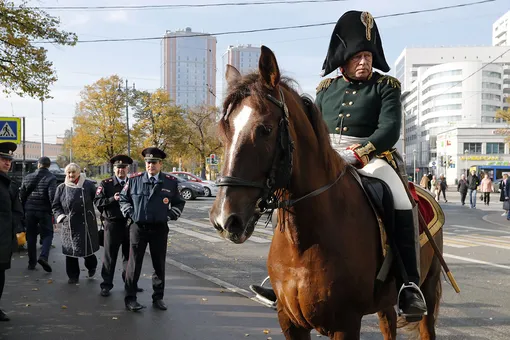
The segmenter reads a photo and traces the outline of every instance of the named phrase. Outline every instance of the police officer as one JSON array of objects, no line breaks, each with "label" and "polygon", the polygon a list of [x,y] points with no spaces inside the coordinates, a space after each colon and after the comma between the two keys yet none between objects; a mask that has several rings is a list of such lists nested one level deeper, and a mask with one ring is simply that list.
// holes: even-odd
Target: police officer
[{"label": "police officer", "polygon": [[127,309],[131,311],[137,311],[145,307],[136,301],[136,289],[139,278],[147,244],[149,244],[154,271],[152,279],[153,291],[152,299],[154,307],[161,310],[167,310],[166,306],[162,300],[164,295],[166,255],[168,236],[168,220],[176,220],[181,216],[185,203],[178,190],[178,181],[172,176],[161,172],[162,160],[166,158],[166,154],[161,150],[155,147],[149,147],[142,151],[146,165],[146,172],[137,173],[131,176],[120,195],[120,207],[123,215],[127,218],[131,219],[133,223],[130,228],[130,253],[127,267],[125,288],[126,288],[125,304]]},{"label": "police officer", "polygon": [[129,167],[134,161],[128,156],[124,155],[118,155],[111,158],[110,161],[114,170],[114,176],[106,179],[101,182],[97,189],[94,203],[101,213],[101,219],[104,220],[105,227],[104,236],[104,258],[101,273],[103,281],[100,285],[101,289],[101,295],[105,297],[110,295],[110,291],[113,287],[113,281],[119,248],[122,247],[123,267],[122,277],[125,281],[125,274],[129,256],[129,227],[127,224],[127,219],[122,215],[119,204],[120,196],[120,192],[127,182],[128,179]]},{"label": "police officer", "polygon": [[[13,250],[16,244],[16,227],[20,224],[23,213],[21,202],[19,198],[19,189],[15,182],[11,180],[7,174],[11,167],[11,163],[13,158],[13,153],[17,147],[16,143],[8,142],[0,143],[0,235],[0,298],[1,300],[5,282],[5,271],[11,267],[11,258]],[[9,317],[0,309],[0,321],[10,321]]]}]

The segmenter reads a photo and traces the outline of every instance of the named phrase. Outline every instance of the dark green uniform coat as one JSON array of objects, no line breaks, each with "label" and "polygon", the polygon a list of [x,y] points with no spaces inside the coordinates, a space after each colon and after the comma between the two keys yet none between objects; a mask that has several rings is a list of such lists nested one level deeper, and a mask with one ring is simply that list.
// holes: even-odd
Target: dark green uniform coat
[{"label": "dark green uniform coat", "polygon": [[365,139],[363,146],[371,142],[375,148],[370,157],[381,153],[392,148],[399,140],[402,116],[400,99],[401,95],[400,83],[394,77],[384,76],[374,71],[371,77],[368,81],[351,81],[344,77],[331,78],[323,80],[317,88],[316,104],[320,109],[327,124],[330,134],[339,134],[356,137],[360,137]]}]

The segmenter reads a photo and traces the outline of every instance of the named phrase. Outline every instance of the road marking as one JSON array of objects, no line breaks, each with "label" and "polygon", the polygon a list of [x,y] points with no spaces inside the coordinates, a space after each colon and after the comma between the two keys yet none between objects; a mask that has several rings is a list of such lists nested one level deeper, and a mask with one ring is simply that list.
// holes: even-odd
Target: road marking
[{"label": "road marking", "polygon": [[450,227],[460,228],[472,230],[486,231],[491,232],[496,232],[506,234],[510,234],[510,231],[499,230],[489,229],[474,227],[470,227],[458,225],[450,225]]},{"label": "road marking", "polygon": [[468,245],[462,245],[451,243],[445,240],[443,243],[443,245],[457,248],[466,248],[471,246]]},{"label": "road marking", "polygon": [[466,257],[463,257],[455,255],[445,253],[444,252],[443,257],[455,259],[467,262],[482,264],[498,268],[506,269],[510,270],[510,266],[503,265],[485,261],[475,259]]},{"label": "road marking", "polygon": [[221,242],[225,242],[221,238],[217,238],[209,236],[205,234],[182,228],[174,226],[172,226],[168,229],[190,236],[198,238],[202,240],[214,243]]},{"label": "road marking", "polygon": [[[187,219],[183,218],[181,218],[177,221],[187,224],[195,226],[209,230],[211,230],[214,228],[209,224],[207,224]],[[256,243],[269,243],[272,241],[267,239],[255,236],[251,236],[248,240]]]}]

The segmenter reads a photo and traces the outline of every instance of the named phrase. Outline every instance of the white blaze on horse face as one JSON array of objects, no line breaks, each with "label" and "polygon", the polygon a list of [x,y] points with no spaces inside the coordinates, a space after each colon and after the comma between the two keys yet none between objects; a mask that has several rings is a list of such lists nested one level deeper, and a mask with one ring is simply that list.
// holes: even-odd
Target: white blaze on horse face
[{"label": "white blaze on horse face", "polygon": [[241,133],[246,127],[253,109],[248,106],[244,105],[242,109],[239,113],[235,118],[233,122],[234,128],[234,133],[231,146],[229,152],[229,165],[227,171],[228,174],[231,174],[233,161],[236,155],[238,146]]},{"label": "white blaze on horse face", "polygon": [[[246,127],[253,109],[248,106],[244,105],[242,109],[235,118],[233,122],[234,129],[234,133],[229,151],[229,158],[228,167],[225,172],[227,175],[231,175],[233,161],[237,153],[238,146],[241,133]],[[216,221],[220,226],[224,226],[228,216],[225,210],[226,196],[224,196],[221,201],[220,214],[217,216]]]}]

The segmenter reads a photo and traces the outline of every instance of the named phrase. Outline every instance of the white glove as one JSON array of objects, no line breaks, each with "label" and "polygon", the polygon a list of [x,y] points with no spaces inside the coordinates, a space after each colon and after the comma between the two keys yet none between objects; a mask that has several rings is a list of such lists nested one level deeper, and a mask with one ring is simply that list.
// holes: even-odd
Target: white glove
[{"label": "white glove", "polygon": [[340,156],[348,163],[352,165],[359,165],[359,162],[355,155],[354,151],[345,149],[339,152]]}]

